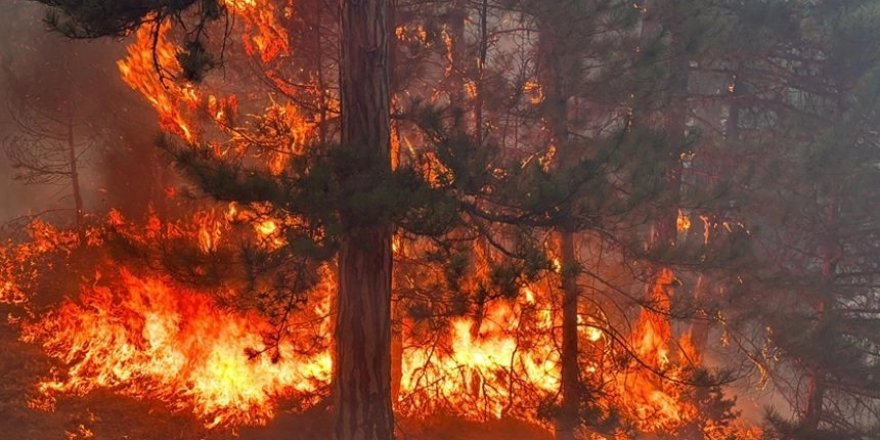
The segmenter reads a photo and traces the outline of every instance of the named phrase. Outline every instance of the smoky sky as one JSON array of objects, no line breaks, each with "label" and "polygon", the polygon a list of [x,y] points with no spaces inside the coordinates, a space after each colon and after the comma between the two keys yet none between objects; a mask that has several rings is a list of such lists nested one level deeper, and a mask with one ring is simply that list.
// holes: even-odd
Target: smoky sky
[{"label": "smoky sky", "polygon": [[154,114],[120,79],[115,62],[125,56],[126,39],[70,40],[49,30],[44,21],[46,13],[42,5],[22,0],[11,0],[0,11],[0,82],[0,142],[6,144],[0,154],[0,225],[37,214],[63,220],[73,205],[69,181],[63,180],[50,184],[27,184],[15,178],[18,173],[11,166],[5,150],[22,130],[16,120],[17,101],[25,100],[45,106],[53,99],[52,90],[63,89],[68,91],[76,121],[76,139],[80,149],[78,163],[86,211],[97,213],[124,202],[136,187],[146,187],[135,164],[127,164],[121,157],[142,156],[151,154],[158,129]]}]

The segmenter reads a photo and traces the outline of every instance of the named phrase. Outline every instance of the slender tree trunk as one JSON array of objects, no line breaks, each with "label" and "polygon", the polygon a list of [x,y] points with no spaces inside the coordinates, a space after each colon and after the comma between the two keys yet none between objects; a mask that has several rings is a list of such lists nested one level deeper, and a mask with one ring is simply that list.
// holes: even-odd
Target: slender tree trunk
[{"label": "slender tree trunk", "polygon": [[820,367],[811,367],[809,370],[809,383],[808,383],[806,408],[802,420],[802,426],[809,432],[813,432],[817,431],[821,421],[826,388],[824,378]]},{"label": "slender tree trunk", "polygon": [[[690,337],[695,359],[691,360],[698,366],[702,366],[705,350],[707,346],[710,328],[710,319],[702,308],[697,313],[697,318],[692,322],[690,330]],[[736,98],[740,93],[735,73],[727,85],[730,101],[727,110],[727,117],[723,132],[728,144],[737,142],[739,135],[739,118],[740,108]],[[705,301],[706,297],[711,294],[710,287],[706,285],[704,275],[699,275],[695,287],[694,299]],[[709,229],[714,216],[709,216],[710,220],[703,226],[704,230],[700,231],[693,228],[690,233],[702,235],[704,241],[703,245],[704,249],[708,249],[712,237]],[[709,175],[718,175],[720,170],[716,167],[712,167],[707,161],[706,168],[715,172]],[[713,183],[711,177],[702,183],[708,185]],[[736,71],[738,66],[734,65],[732,71]],[[719,114],[717,120],[722,119]]]},{"label": "slender tree trunk", "polygon": [[687,100],[688,86],[688,61],[685,54],[681,36],[673,18],[668,26],[670,30],[670,40],[671,52],[669,70],[669,88],[670,92],[669,101],[663,119],[663,131],[667,148],[669,152],[668,165],[666,172],[666,186],[665,191],[668,196],[662,213],[655,225],[654,243],[672,247],[677,243],[678,233],[677,221],[680,203],[682,176],[682,167],[680,158],[684,148],[688,108]]},{"label": "slender tree trunk", "polygon": [[649,248],[675,245],[678,237],[677,224],[681,178],[680,156],[684,146],[687,115],[687,102],[688,66],[682,39],[679,30],[678,17],[673,16],[670,5],[660,0],[643,0],[642,5],[642,14],[639,51],[652,52],[651,48],[662,43],[669,44],[669,56],[662,61],[666,75],[660,84],[651,84],[651,90],[641,90],[637,93],[649,97],[660,89],[666,91],[667,95],[658,108],[653,108],[651,100],[636,101],[633,113],[634,124],[653,131],[661,131],[668,152],[664,194],[667,196],[652,226],[651,236],[647,243]]},{"label": "slender tree trunk", "polygon": [[[391,322],[392,230],[389,225],[375,224],[362,225],[353,219],[343,219],[348,230],[342,240],[339,258],[339,285],[335,340],[334,396],[335,400],[335,436],[337,440],[388,440],[393,438],[393,417],[391,401]],[[341,132],[342,144],[348,148],[366,149],[390,168],[389,101],[389,22],[390,4],[388,0],[341,0],[341,55],[340,60]]]},{"label": "slender tree trunk", "polygon": [[485,68],[488,50],[488,0],[482,0],[479,11],[480,40],[479,43],[479,56],[477,64],[478,69],[476,82],[475,105],[474,121],[475,125],[474,138],[477,146],[482,146],[484,142],[484,118],[483,114],[484,100],[484,84]]},{"label": "slender tree trunk", "polygon": [[403,327],[402,319],[399,307],[399,298],[392,302],[392,325],[391,348],[391,356],[392,362],[390,370],[391,378],[391,394],[392,404],[398,400],[401,389],[403,369]]},{"label": "slender tree trunk", "polygon": [[[808,368],[808,384],[806,400],[806,406],[802,420],[802,427],[809,433],[815,433],[818,429],[821,422],[824,410],[824,403],[826,392],[826,384],[824,372],[821,366],[815,365]],[[816,333],[820,334],[826,331],[828,320],[827,300],[822,299],[815,304],[814,308],[818,321]],[[833,268],[834,264],[827,255],[824,259],[822,272],[824,284],[827,285],[833,273]]]},{"label": "slender tree trunk", "polygon": [[580,392],[581,388],[578,358],[579,351],[578,340],[578,306],[579,290],[577,284],[577,278],[574,234],[570,232],[564,232],[560,234],[561,255],[563,263],[562,278],[562,284],[564,293],[562,307],[562,336],[561,373],[562,401],[561,410],[556,425],[556,440],[574,440],[576,436],[576,431],[579,425]]},{"label": "slender tree trunk", "polygon": [[316,70],[318,91],[320,95],[319,102],[319,112],[317,128],[318,132],[318,140],[321,145],[326,145],[327,139],[327,120],[329,109],[329,103],[327,97],[327,87],[324,76],[323,26],[322,21],[324,7],[319,7],[316,13],[316,20],[314,36],[317,55]]},{"label": "slender tree trunk", "polygon": [[[580,383],[578,335],[578,308],[579,290],[577,285],[578,265],[575,254],[575,235],[563,224],[556,232],[559,238],[562,288],[563,288],[562,309],[561,386],[562,401],[559,415],[557,416],[555,436],[557,440],[574,440],[579,423]],[[569,144],[568,97],[563,76],[567,66],[563,59],[564,51],[558,40],[557,32],[564,32],[555,20],[544,16],[539,25],[538,58],[538,76],[545,95],[543,106],[545,123],[550,133],[550,144],[557,149],[559,167],[564,167],[577,162],[578,155]],[[562,9],[568,5],[559,5]]]},{"label": "slender tree trunk", "polygon": [[[839,198],[835,193],[828,208],[827,223],[828,233],[822,251],[822,287],[821,296],[814,306],[817,322],[815,334],[821,338],[828,330],[830,323],[830,303],[829,298],[837,265],[838,257],[836,251]],[[824,402],[826,395],[826,384],[825,373],[822,367],[815,362],[808,370],[809,380],[807,393],[806,406],[801,425],[809,432],[815,433],[819,428],[824,412]]]},{"label": "slender tree trunk", "polygon": [[76,229],[80,247],[86,245],[86,234],[84,222],[84,206],[81,191],[77,161],[78,161],[75,138],[72,111],[68,103],[68,120],[66,121],[67,129],[66,137],[70,175],[74,201]]},{"label": "slender tree trunk", "polygon": [[[401,288],[400,284],[402,281],[398,271],[392,271],[392,297],[391,310],[392,318],[391,341],[391,392],[392,406],[398,401],[401,389],[403,370],[403,313],[400,294]],[[392,246],[395,261],[399,261],[402,258],[406,258],[405,240],[401,237],[395,240],[396,247]]]},{"label": "slender tree trunk", "polygon": [[[688,113],[688,104],[689,62],[685,48],[685,44],[680,22],[673,5],[657,2],[655,6],[660,25],[667,34],[670,55],[666,68],[668,72],[668,86],[669,94],[664,102],[665,106],[663,117],[663,133],[668,159],[664,191],[667,197],[654,225],[653,245],[662,247],[677,246],[679,236],[678,225],[679,212],[681,205],[681,193],[683,168],[681,158],[685,148]],[[696,418],[683,427],[684,438],[698,440],[705,437],[700,416]],[[708,398],[707,389],[698,387],[695,391],[695,398],[697,407]]]},{"label": "slender tree trunk", "polygon": [[[464,74],[465,69],[464,58],[466,46],[465,35],[465,22],[467,14],[466,4],[464,0],[453,0],[448,13],[448,30],[450,41],[448,52],[448,94],[451,106],[465,106]],[[455,111],[453,125],[455,131],[463,135],[466,131],[465,123],[467,119],[463,107],[459,111]]]},{"label": "slender tree trunk", "polygon": [[[392,409],[398,399],[402,382],[403,366],[403,331],[402,314],[400,308],[400,302],[398,281],[392,272],[392,295],[391,366]],[[401,149],[402,141],[400,119],[391,119],[389,127],[391,141],[390,145],[391,165],[392,170],[397,170],[401,163]],[[394,72],[393,68],[389,67],[389,86],[390,112],[397,114],[401,112],[396,95],[400,92],[399,76]],[[398,51],[399,42],[397,38],[389,38],[389,66],[397,66]],[[397,244],[396,248],[392,244],[392,249],[394,254],[393,259],[405,255],[404,239],[400,235],[398,239],[392,238],[393,243]],[[389,29],[397,28],[396,2],[394,2],[389,13]]]}]

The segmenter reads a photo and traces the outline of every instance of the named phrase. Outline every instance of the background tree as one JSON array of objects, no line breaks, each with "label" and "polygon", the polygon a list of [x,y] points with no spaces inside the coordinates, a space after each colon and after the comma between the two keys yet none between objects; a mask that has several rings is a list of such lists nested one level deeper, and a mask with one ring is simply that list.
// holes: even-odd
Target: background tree
[{"label": "background tree", "polygon": [[[793,439],[830,438],[868,438],[877,434],[876,385],[869,379],[876,376],[876,341],[866,335],[874,331],[876,293],[872,287],[876,253],[872,243],[877,213],[872,211],[877,174],[873,157],[877,140],[869,127],[875,125],[877,49],[870,38],[878,32],[874,19],[878,11],[876,2],[854,2],[846,4],[821,3],[793,6],[789,10],[786,39],[763,59],[740,67],[749,104],[740,110],[738,129],[745,143],[773,148],[761,150],[765,166],[754,166],[753,177],[742,198],[764,269],[752,275],[755,290],[773,294],[773,299],[748,308],[768,329],[763,334],[778,361],[768,361],[770,378],[790,404],[791,421],[776,413],[770,417],[773,437]],[[858,57],[848,50],[858,47]]]}]

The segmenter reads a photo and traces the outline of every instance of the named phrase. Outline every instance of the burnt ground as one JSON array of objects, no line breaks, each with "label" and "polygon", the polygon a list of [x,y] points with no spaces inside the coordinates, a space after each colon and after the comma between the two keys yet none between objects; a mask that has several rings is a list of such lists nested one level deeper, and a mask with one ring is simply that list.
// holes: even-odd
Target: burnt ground
[{"label": "burnt ground", "polygon": [[[51,370],[52,362],[38,347],[19,341],[17,331],[6,323],[6,312],[0,306],[0,409],[0,440],[173,440],[320,440],[332,438],[329,413],[325,410],[314,410],[301,414],[282,414],[266,427],[242,429],[236,433],[216,430],[207,432],[198,421],[187,415],[172,412],[157,402],[146,402],[113,394],[107,391],[95,392],[83,397],[64,398],[56,402],[55,410],[49,412],[29,407],[28,402],[37,395],[34,385]],[[553,437],[539,427],[512,420],[502,420],[485,423],[470,422],[447,416],[434,416],[426,420],[398,420],[400,440],[548,440]],[[82,432],[81,426],[94,433],[91,437],[75,433]]]}]

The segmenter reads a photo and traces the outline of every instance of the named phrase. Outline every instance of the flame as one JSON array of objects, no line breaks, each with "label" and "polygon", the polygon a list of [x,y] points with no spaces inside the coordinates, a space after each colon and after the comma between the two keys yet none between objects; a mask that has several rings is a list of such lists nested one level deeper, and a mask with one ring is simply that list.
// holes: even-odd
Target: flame
[{"label": "flame", "polygon": [[671,325],[663,314],[668,313],[670,306],[670,295],[668,290],[675,280],[673,272],[663,267],[658,273],[650,291],[652,309],[643,309],[631,337],[631,343],[637,359],[644,363],[636,368],[632,373],[624,376],[618,383],[625,408],[643,431],[650,432],[672,431],[677,427],[697,417],[697,411],[693,404],[682,400],[680,390],[674,380],[681,379],[680,372],[672,362],[670,345],[672,336]]},{"label": "flame", "polygon": [[329,380],[331,369],[330,356],[325,352],[303,357],[292,343],[286,342],[279,347],[280,359],[275,363],[267,356],[247,356],[248,352],[264,346],[263,335],[272,328],[266,320],[254,314],[236,313],[219,307],[210,296],[176,286],[162,278],[139,278],[123,268],[120,273],[122,287],[116,288],[97,283],[83,292],[78,302],[68,301],[39,324],[25,327],[25,339],[42,345],[46,352],[67,363],[66,372],[39,385],[44,392],[84,394],[100,387],[107,387],[135,397],[161,399],[180,409],[188,408],[211,427],[221,424],[256,424],[265,422],[277,413],[277,398],[294,394],[306,396],[314,393]]},{"label": "flame", "polygon": [[265,0],[225,0],[221,2],[234,14],[244,18],[246,25],[246,30],[243,34],[243,42],[248,53],[252,55],[257,54],[263,63],[268,63],[283,55],[289,54],[290,48],[288,43],[289,38],[282,25],[277,21],[277,14],[271,1]]},{"label": "flame", "polygon": [[[450,411],[470,419],[484,421],[520,411],[516,406],[533,399],[535,404],[554,395],[559,390],[559,354],[552,342],[552,332],[534,333],[530,335],[545,337],[544,344],[530,343],[519,336],[532,324],[520,319],[522,313],[535,307],[535,291],[524,287],[517,302],[512,306],[505,303],[497,304],[488,311],[486,318],[480,323],[470,318],[461,318],[453,320],[445,337],[428,344],[412,344],[418,336],[411,333],[403,358],[403,372],[401,384],[401,395],[397,404],[398,411],[413,416],[424,416],[435,411]],[[546,330],[553,327],[552,313],[538,313],[536,326]],[[520,417],[534,420],[534,416],[518,413]]]},{"label": "flame", "polygon": [[270,219],[262,222],[256,225],[256,229],[259,234],[264,237],[269,236],[276,232],[277,226],[274,220]]},{"label": "flame", "polygon": [[[335,289],[330,269],[323,270],[321,284],[308,299],[313,308],[300,310],[290,317],[291,322],[310,322],[307,335],[292,334],[280,342],[276,356],[253,356],[254,352],[266,348],[266,336],[278,329],[257,313],[225,309],[216,302],[217,292],[203,292],[179,286],[163,275],[139,275],[122,268],[117,276],[98,277],[93,284],[84,288],[76,301],[68,300],[55,311],[23,327],[25,340],[40,344],[46,352],[62,361],[64,367],[39,385],[50,401],[56,394],[84,394],[101,387],[131,396],[159,400],[178,410],[192,412],[209,427],[262,424],[275,415],[281,400],[295,398],[309,406],[328,388],[332,367],[330,309]],[[536,285],[523,285],[515,300],[491,302],[481,317],[453,318],[443,332],[427,331],[416,322],[405,319],[400,393],[395,407],[399,413],[417,417],[446,410],[469,419],[483,421],[508,415],[547,425],[535,415],[536,408],[556,398],[560,385],[560,357],[557,332],[562,319],[552,291]],[[204,252],[214,252],[235,235],[230,233],[233,223],[249,224],[259,244],[278,236],[295,219],[272,217],[267,206],[230,204],[200,211],[176,224],[163,222],[152,214],[145,228],[130,224],[118,211],[110,211],[105,226],[143,247],[166,238],[189,239]],[[584,367],[585,374],[615,385],[623,408],[647,431],[671,429],[693,418],[693,408],[680,400],[680,392],[646,368],[626,372],[604,361],[591,359]],[[675,281],[671,271],[662,270],[650,292],[657,311],[644,311],[630,339],[635,355],[650,367],[670,376],[677,375],[670,346],[671,329],[661,312],[669,310],[668,287]],[[75,235],[35,222],[30,243],[5,251],[36,254],[75,247]],[[602,345],[604,324],[578,315],[578,327],[583,343]]]},{"label": "flame", "polygon": [[179,84],[171,80],[182,71],[177,58],[178,50],[167,38],[171,25],[166,22],[159,26],[156,36],[150,27],[143,27],[136,32],[135,41],[127,49],[127,57],[117,63],[122,78],[130,87],[143,95],[158,113],[160,123],[164,129],[179,136],[191,144],[197,140],[197,134],[191,121],[193,110],[199,100],[198,91],[189,84]]},{"label": "flame", "polygon": [[216,251],[223,234],[224,224],[223,219],[213,211],[199,211],[194,217],[194,221],[198,228],[198,241],[200,250],[204,253],[208,253]]},{"label": "flame", "polygon": [[[43,260],[48,256],[57,253],[68,255],[80,244],[78,234],[72,231],[58,229],[43,221],[36,219],[28,227],[28,234],[31,240],[18,244],[10,242],[0,247],[0,304],[6,304],[25,305],[29,300],[29,291],[34,289],[42,267],[46,264]],[[90,230],[86,232],[88,244],[95,245],[100,244],[100,240],[95,237],[95,232]]]},{"label": "flame", "polygon": [[529,103],[533,105],[539,105],[543,103],[545,99],[545,96],[543,86],[536,80],[528,80],[523,84],[522,89],[524,94],[529,97]]}]

